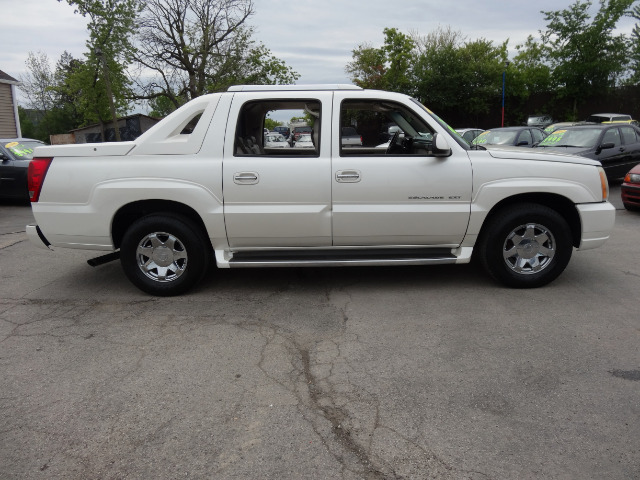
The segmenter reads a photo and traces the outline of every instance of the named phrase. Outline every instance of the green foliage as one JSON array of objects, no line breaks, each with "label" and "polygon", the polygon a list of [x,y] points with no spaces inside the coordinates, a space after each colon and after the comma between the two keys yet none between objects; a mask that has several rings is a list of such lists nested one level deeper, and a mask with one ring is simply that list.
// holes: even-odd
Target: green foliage
[{"label": "green foliage", "polygon": [[363,88],[383,90],[388,90],[388,85],[386,75],[387,70],[386,65],[386,53],[381,49],[377,49],[370,46],[370,44],[363,44],[352,51],[353,61],[347,64],[345,70],[350,76],[353,83]]},{"label": "green foliage", "polygon": [[385,37],[383,46],[377,49],[368,44],[362,44],[352,52],[353,60],[344,68],[355,84],[365,88],[395,91],[412,95],[413,88],[412,73],[412,67],[415,61],[415,43],[413,39],[394,28],[386,28],[382,31]]},{"label": "green foliage", "polygon": [[[640,84],[640,25],[636,23],[631,34],[629,49],[630,55],[630,78],[625,82],[632,85],[636,85]],[[637,20],[640,21],[640,4],[636,4],[633,10],[628,12],[628,15]]]},{"label": "green foliage", "polygon": [[239,29],[234,45],[227,55],[221,56],[214,56],[208,60],[206,90],[202,93],[208,93],[226,90],[230,85],[241,84],[271,85],[278,84],[293,84],[299,78],[299,74],[286,65],[283,61],[273,56],[267,47],[252,40],[253,29]]},{"label": "green foliage", "polygon": [[273,131],[276,126],[281,126],[281,122],[279,122],[270,118],[265,118],[264,127],[268,129],[269,131]]},{"label": "green foliage", "polygon": [[508,80],[512,95],[515,91],[517,96],[526,98],[533,94],[543,92],[550,92],[552,84],[551,74],[553,69],[545,62],[548,54],[548,48],[537,41],[534,37],[530,35],[524,44],[516,46],[517,54],[513,59],[512,64],[509,68],[509,75]]},{"label": "green foliage", "polygon": [[640,84],[640,26],[636,25],[630,39],[615,30],[621,17],[627,14],[640,21],[640,4],[629,10],[636,0],[599,0],[599,9],[592,19],[589,13],[590,1],[577,0],[572,6],[556,11],[542,12],[548,24],[538,39],[531,34],[524,43],[516,46],[516,55],[508,59],[508,40],[498,46],[484,39],[468,41],[460,32],[441,27],[423,37],[415,33],[408,37],[395,29],[385,29],[383,46],[377,49],[369,43],[363,43],[352,51],[352,61],[346,65],[345,70],[354,83],[362,87],[397,91],[413,95],[442,115],[471,119],[495,111],[501,102],[503,71],[506,77],[505,102],[518,123],[523,120],[524,113],[519,110],[529,98],[546,98],[549,106],[554,106],[557,100],[569,100],[572,104],[572,114],[575,118],[577,103],[592,96],[606,94],[610,88],[625,83]]},{"label": "green foliage", "polygon": [[150,100],[149,103],[151,110],[148,114],[149,116],[157,118],[161,118],[166,116],[172,113],[176,108],[176,107],[169,97],[165,96],[160,96]]},{"label": "green foliage", "polygon": [[22,89],[28,99],[26,108],[19,109],[23,135],[49,142],[49,135],[65,133],[80,126],[84,119],[79,110],[80,105],[78,92],[71,87],[75,73],[81,68],[82,62],[73,58],[70,54],[64,52],[57,63],[55,71],[51,71],[48,59],[45,54],[34,54],[30,51],[27,63],[28,74],[22,78]]},{"label": "green foliage", "polygon": [[574,112],[579,101],[606,92],[609,88],[618,84],[626,69],[627,57],[627,38],[622,34],[614,34],[616,24],[635,0],[600,0],[600,8],[592,20],[588,12],[591,2],[578,0],[567,9],[543,12],[548,23],[546,32],[542,32],[542,41],[548,47],[547,60],[552,70],[551,78],[556,86],[558,95],[571,99],[574,104]]},{"label": "green foliage", "polygon": [[136,24],[136,17],[141,8],[136,0],[66,0],[68,4],[76,7],[76,12],[89,19],[88,26],[89,38],[86,43],[88,50],[85,54],[85,61],[78,64],[68,75],[62,88],[67,94],[75,95],[77,108],[82,116],[84,124],[109,122],[116,120],[117,116],[126,114],[129,107],[129,100],[132,96],[131,83],[126,73],[126,66],[133,54],[132,37]]}]

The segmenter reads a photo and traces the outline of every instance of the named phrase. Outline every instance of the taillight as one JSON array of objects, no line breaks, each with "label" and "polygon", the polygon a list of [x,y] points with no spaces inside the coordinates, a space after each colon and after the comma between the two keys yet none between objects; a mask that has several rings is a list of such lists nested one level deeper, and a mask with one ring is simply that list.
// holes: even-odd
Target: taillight
[{"label": "taillight", "polygon": [[40,193],[43,185],[46,174],[53,159],[54,158],[36,157],[30,161],[28,168],[28,185],[29,195],[31,202],[38,202]]}]

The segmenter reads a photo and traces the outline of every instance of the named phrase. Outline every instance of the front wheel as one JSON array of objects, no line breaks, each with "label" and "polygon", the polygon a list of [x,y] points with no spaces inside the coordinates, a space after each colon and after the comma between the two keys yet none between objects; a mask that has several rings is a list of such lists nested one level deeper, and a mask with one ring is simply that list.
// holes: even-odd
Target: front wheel
[{"label": "front wheel", "polygon": [[123,237],[120,257],[123,270],[131,282],[141,290],[153,295],[164,296],[179,295],[194,286],[206,273],[211,261],[211,245],[201,229],[188,219],[169,215],[153,214],[142,218],[133,223]]},{"label": "front wheel", "polygon": [[489,219],[483,230],[479,245],[479,253],[483,266],[493,278],[508,286],[516,288],[531,288],[543,286],[551,282],[563,272],[569,262],[573,249],[571,231],[563,217],[554,210],[539,204],[517,204],[499,211]]}]

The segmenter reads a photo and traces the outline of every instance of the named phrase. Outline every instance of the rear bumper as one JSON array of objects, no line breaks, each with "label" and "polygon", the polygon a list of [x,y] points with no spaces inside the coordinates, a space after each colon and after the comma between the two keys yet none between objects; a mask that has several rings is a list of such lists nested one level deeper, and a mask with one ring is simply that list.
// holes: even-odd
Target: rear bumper
[{"label": "rear bumper", "polygon": [[49,249],[50,243],[46,238],[40,229],[37,225],[26,225],[26,233],[28,238],[36,247],[44,249]]},{"label": "rear bumper", "polygon": [[599,247],[604,244],[610,235],[615,223],[615,207],[609,202],[585,204],[576,205],[578,210],[581,222],[581,239],[578,250],[586,250]]}]

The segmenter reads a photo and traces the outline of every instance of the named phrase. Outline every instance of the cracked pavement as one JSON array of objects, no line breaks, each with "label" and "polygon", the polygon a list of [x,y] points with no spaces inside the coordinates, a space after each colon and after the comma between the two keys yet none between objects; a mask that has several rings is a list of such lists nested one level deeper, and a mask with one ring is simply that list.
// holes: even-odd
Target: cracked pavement
[{"label": "cracked pavement", "polygon": [[[496,286],[474,265],[440,267],[224,270],[211,273],[193,293],[177,298],[153,298],[131,287],[116,261],[94,269],[85,264],[95,253],[57,249],[51,253],[31,246],[20,231],[0,227],[0,380],[0,479],[146,479],[150,478],[387,479],[640,478],[640,323],[637,312],[640,271],[636,261],[640,215],[619,211],[614,235],[602,249],[575,253],[565,273],[549,287],[533,290],[509,290]],[[25,207],[1,206],[0,211]]]}]

